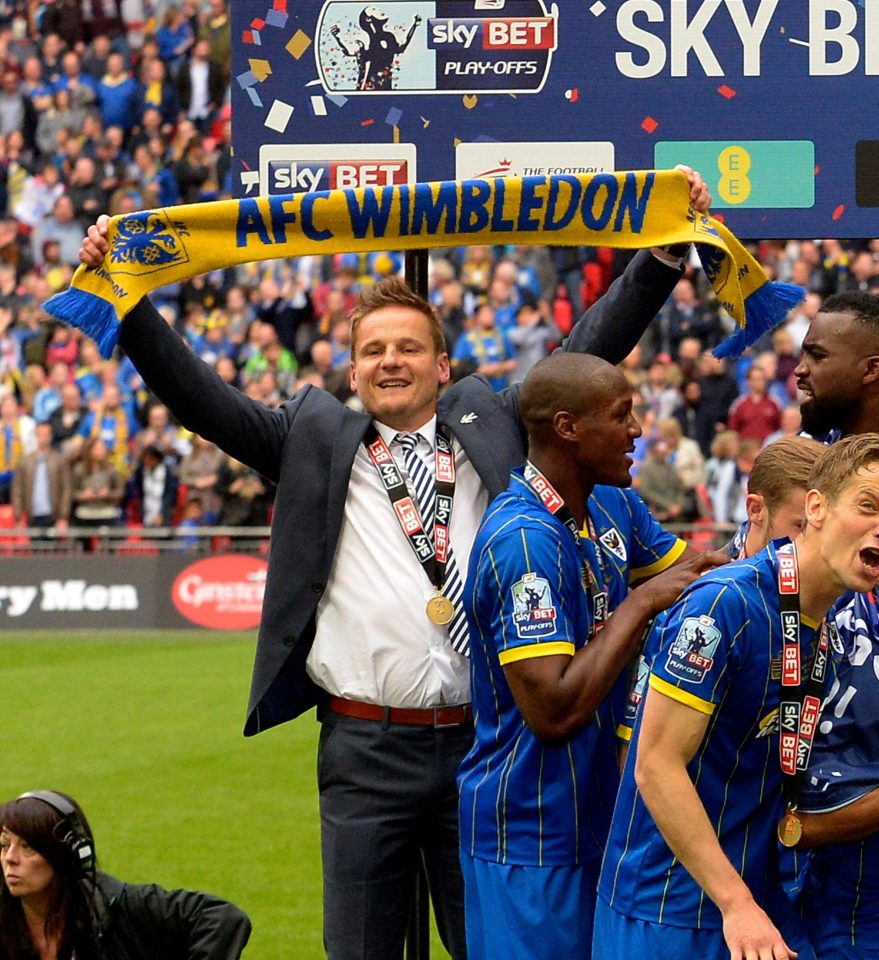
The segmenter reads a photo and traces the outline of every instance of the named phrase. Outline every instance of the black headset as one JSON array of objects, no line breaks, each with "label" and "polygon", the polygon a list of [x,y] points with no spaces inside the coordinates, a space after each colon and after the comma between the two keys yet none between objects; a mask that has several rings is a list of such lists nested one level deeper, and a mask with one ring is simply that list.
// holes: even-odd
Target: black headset
[{"label": "black headset", "polygon": [[53,829],[53,835],[70,853],[75,868],[81,876],[88,876],[94,873],[95,865],[95,855],[93,839],[88,832],[77,810],[69,800],[54,791],[38,790],[21,794],[16,800],[36,799],[45,803],[55,810],[62,818]]}]

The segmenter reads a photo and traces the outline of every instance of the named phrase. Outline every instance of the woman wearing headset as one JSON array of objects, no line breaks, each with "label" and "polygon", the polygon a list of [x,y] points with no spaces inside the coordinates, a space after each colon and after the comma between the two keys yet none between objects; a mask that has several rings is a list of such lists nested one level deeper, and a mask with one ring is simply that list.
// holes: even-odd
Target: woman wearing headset
[{"label": "woman wearing headset", "polygon": [[96,869],[92,833],[82,810],[72,797],[52,791],[34,791],[0,806],[0,960],[210,960],[237,960],[250,936],[250,921],[235,905],[210,895],[180,890],[167,891],[155,885],[126,884]]}]

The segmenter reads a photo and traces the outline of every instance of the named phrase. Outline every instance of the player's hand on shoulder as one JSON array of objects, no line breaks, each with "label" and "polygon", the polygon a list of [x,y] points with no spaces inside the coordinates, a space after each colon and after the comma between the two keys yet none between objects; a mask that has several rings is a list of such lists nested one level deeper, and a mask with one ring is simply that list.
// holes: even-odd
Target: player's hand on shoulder
[{"label": "player's hand on shoulder", "polygon": [[88,267],[94,268],[100,266],[109,249],[109,244],[107,240],[107,234],[110,217],[105,214],[99,216],[96,222],[88,228],[86,236],[83,240],[79,252],[79,260]]},{"label": "player's hand on shoulder", "polygon": [[738,906],[726,910],[723,914],[723,930],[725,939],[730,952],[730,960],[792,960],[796,960],[798,954],[789,948],[781,935],[765,912],[751,899]]},{"label": "player's hand on shoulder", "polygon": [[695,555],[665,570],[637,588],[635,592],[642,593],[654,615],[666,609],[674,603],[687,587],[703,573],[729,560],[724,553],[713,551]]},{"label": "player's hand on shoulder", "polygon": [[723,551],[716,550],[694,553],[681,562],[678,566],[685,567],[696,571],[697,576],[730,562],[731,558]]}]

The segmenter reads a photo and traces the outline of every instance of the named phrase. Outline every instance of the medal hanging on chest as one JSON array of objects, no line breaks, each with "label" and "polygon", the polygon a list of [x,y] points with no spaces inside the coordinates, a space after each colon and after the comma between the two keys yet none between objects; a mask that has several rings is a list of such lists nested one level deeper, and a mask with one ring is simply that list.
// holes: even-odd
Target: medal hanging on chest
[{"label": "medal hanging on chest", "polygon": [[449,553],[449,532],[455,485],[455,465],[451,443],[439,427],[436,432],[436,458],[435,503],[433,521],[433,542],[426,532],[419,508],[411,495],[401,472],[377,429],[372,424],[364,440],[368,456],[375,467],[402,529],[415,555],[437,592],[426,603],[425,612],[429,622],[439,626],[451,624],[456,612],[455,605],[442,593]]}]

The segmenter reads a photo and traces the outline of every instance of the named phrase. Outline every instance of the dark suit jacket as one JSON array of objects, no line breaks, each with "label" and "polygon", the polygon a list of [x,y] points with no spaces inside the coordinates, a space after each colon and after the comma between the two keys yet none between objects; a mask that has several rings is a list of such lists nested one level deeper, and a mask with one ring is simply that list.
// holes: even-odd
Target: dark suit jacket
[{"label": "dark suit jacket", "polygon": [[[314,638],[316,609],[327,583],[341,529],[351,467],[371,417],[350,410],[326,392],[308,385],[278,410],[270,409],[229,387],[179,339],[145,297],[123,322],[120,342],[147,383],[186,428],[215,442],[220,448],[278,484],[268,573],[245,730],[247,736],[296,717],[317,702],[318,691],[306,675],[305,662]],[[526,442],[519,414],[519,387],[495,394],[484,377],[473,375],[458,382],[439,398],[437,416],[463,447],[492,498],[507,488],[509,470],[525,461]],[[563,349],[596,353],[616,364],[629,352],[671,292],[680,275],[644,251],[636,257],[626,272],[574,328]]]}]

